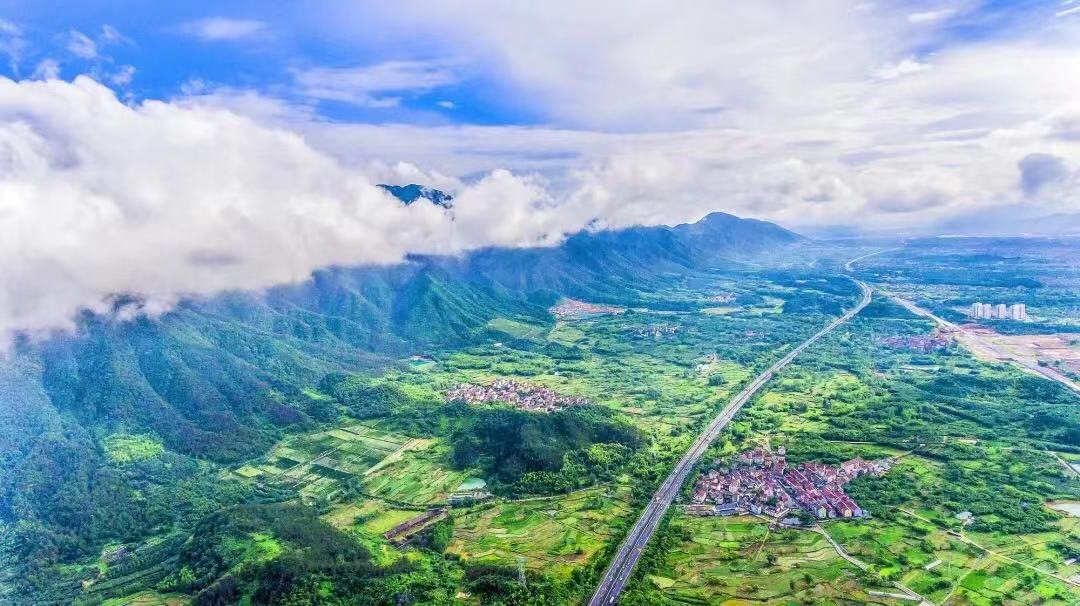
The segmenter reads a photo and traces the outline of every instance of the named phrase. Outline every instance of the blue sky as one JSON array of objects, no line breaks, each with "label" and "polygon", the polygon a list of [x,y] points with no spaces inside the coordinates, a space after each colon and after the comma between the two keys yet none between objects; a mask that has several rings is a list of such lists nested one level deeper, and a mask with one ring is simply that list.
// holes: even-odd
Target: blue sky
[{"label": "blue sky", "polygon": [[[680,223],[718,211],[770,220],[807,233],[1014,233],[1080,226],[1080,0],[796,0],[748,1],[568,0],[440,0],[260,2],[69,1],[8,0],[0,11],[0,277],[0,346],[10,331],[64,328],[79,308],[102,309],[114,292],[140,293],[152,310],[166,310],[179,297],[302,280],[320,266],[396,262],[411,253],[456,254],[483,246],[548,246],[583,228]],[[373,184],[415,182],[454,192],[452,211],[417,204],[404,209]]]},{"label": "blue sky", "polygon": [[[0,74],[14,78],[29,77],[44,60],[57,63],[59,77],[69,79],[79,74],[93,73],[128,99],[169,99],[192,89],[193,84],[214,88],[250,89],[281,96],[296,102],[313,102],[319,114],[333,120],[371,122],[506,124],[536,124],[540,116],[516,103],[496,78],[458,66],[451,81],[430,87],[380,91],[380,97],[395,99],[393,104],[363,104],[331,99],[308,99],[295,87],[295,73],[314,68],[353,69],[376,66],[389,62],[446,62],[448,50],[439,43],[421,44],[406,33],[385,31],[383,37],[367,28],[362,39],[337,30],[319,10],[331,2],[284,3],[278,8],[264,2],[200,2],[168,3],[139,0],[68,2],[58,11],[55,3],[17,1],[0,16],[20,29],[21,42],[17,60],[0,66]],[[73,53],[72,38],[81,35],[93,43],[95,55],[91,57],[79,46]],[[126,65],[135,68],[130,82],[115,83],[109,79]],[[362,7],[351,12],[353,17],[362,20],[365,13]]]},{"label": "blue sky", "polygon": [[[459,49],[460,41],[446,32],[454,30],[453,22],[433,25],[422,18],[424,3],[401,3],[400,15],[386,3],[319,0],[300,3],[271,3],[251,1],[152,2],[145,0],[54,2],[10,0],[0,16],[20,30],[17,58],[0,67],[0,74],[15,78],[30,76],[43,61],[55,62],[63,79],[90,72],[129,99],[170,99],[191,90],[194,83],[205,87],[254,90],[312,106],[318,114],[332,120],[371,123],[401,122],[422,124],[535,125],[564,125],[567,121],[534,100],[533,91],[523,90],[482,60],[467,55],[477,49]],[[1039,30],[1056,14],[1071,8],[1071,2],[1036,0],[990,0],[893,3],[908,13],[941,20],[935,35],[911,43],[912,54],[929,54],[954,45],[1021,36]],[[435,86],[381,91],[379,97],[394,103],[360,103],[306,96],[296,87],[296,72],[314,68],[358,69],[393,62],[452,62],[453,78]],[[89,58],[84,51],[72,51],[72,36],[83,35],[95,46],[95,56]],[[109,80],[127,65],[135,69],[130,80]],[[523,36],[545,36],[540,24],[535,31],[524,24]],[[620,130],[634,130],[634,125],[618,124]],[[121,36],[111,40],[104,27]],[[441,12],[452,20],[455,11]]]}]

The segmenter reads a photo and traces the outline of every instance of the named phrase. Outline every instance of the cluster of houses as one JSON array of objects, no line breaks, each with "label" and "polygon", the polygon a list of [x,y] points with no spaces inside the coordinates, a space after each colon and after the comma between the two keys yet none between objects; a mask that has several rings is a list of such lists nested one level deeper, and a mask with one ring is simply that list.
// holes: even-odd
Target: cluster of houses
[{"label": "cluster of houses", "polygon": [[661,324],[656,325],[645,325],[631,326],[626,329],[635,336],[645,338],[645,337],[660,338],[668,336],[673,336],[679,332],[680,327],[675,325]]},{"label": "cluster of houses", "polygon": [[889,348],[911,350],[926,353],[947,349],[951,343],[950,338],[940,333],[936,332],[928,335],[917,335],[893,336],[881,339],[879,343]]},{"label": "cluster of houses", "polygon": [[607,305],[590,303],[572,299],[565,299],[548,310],[555,318],[568,319],[587,317],[599,315],[614,314],[624,313],[625,308]]},{"label": "cluster of houses", "polygon": [[485,386],[466,383],[458,384],[445,394],[446,401],[461,401],[469,404],[501,402],[522,410],[537,412],[554,412],[572,406],[587,404],[587,399],[583,397],[562,395],[547,388],[508,379],[499,379]]},{"label": "cluster of houses", "polygon": [[725,304],[735,302],[737,295],[732,293],[724,292],[722,293],[718,293],[712,296],[711,300],[716,302]]},{"label": "cluster of houses", "polygon": [[738,455],[730,465],[705,472],[695,485],[692,503],[688,510],[691,514],[706,515],[760,514],[784,520],[798,509],[820,518],[859,518],[867,515],[858,504],[844,492],[843,486],[852,479],[864,475],[880,475],[886,472],[891,464],[889,460],[869,461],[859,458],[847,461],[836,467],[817,462],[810,462],[788,466],[785,449],[781,445],[775,453],[767,448],[759,447]]}]

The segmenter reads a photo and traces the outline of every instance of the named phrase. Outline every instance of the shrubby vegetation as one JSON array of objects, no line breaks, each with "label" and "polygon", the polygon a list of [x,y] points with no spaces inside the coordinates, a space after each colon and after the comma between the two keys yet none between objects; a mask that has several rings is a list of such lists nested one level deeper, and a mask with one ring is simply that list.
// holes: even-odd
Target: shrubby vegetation
[{"label": "shrubby vegetation", "polygon": [[363,376],[340,373],[330,373],[318,383],[320,391],[331,396],[345,406],[350,416],[360,419],[367,419],[388,416],[391,412],[399,411],[410,404],[412,400],[399,386],[392,383],[374,381]]},{"label": "shrubby vegetation", "polygon": [[550,414],[534,413],[508,409],[485,409],[476,411],[473,418],[462,426],[453,436],[453,462],[463,468],[477,466],[504,484],[513,485],[522,492],[547,493],[572,489],[590,482],[590,472],[609,474],[629,453],[643,444],[642,431],[623,420],[616,419],[609,409],[592,406],[576,406]]}]

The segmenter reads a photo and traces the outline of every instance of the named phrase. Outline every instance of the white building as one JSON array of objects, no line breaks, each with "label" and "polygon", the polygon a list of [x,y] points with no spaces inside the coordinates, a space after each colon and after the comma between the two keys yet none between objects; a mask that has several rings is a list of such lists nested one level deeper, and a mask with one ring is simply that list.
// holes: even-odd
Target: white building
[{"label": "white building", "polygon": [[1028,318],[1026,310],[1026,304],[1019,303],[1011,306],[1010,311],[1010,317],[1012,320],[1023,321],[1027,320]]},{"label": "white building", "polygon": [[993,304],[976,302],[971,305],[970,316],[977,319],[995,319],[1004,320],[1025,321],[1029,319],[1026,308],[1026,304],[1018,303],[1011,305],[1007,305],[1003,303]]}]

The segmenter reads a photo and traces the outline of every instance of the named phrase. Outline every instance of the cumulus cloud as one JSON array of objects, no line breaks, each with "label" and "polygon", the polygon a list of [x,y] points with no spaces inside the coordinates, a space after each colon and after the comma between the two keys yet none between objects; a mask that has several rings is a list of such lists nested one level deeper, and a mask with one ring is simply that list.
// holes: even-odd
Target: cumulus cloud
[{"label": "cumulus cloud", "polygon": [[[1058,25],[1051,7],[1018,11],[974,1],[851,4],[842,0],[778,3],[689,1],[674,12],[652,3],[550,1],[510,7],[497,1],[404,0],[358,12],[353,3],[341,2],[332,26],[341,37],[355,36],[359,28],[376,26],[385,39],[425,40],[425,53],[450,56],[504,84],[505,103],[541,115],[544,127],[448,127],[301,125],[314,142],[338,155],[363,158],[380,152],[455,175],[501,166],[544,174],[556,199],[567,200],[592,193],[595,205],[612,198],[602,218],[608,224],[691,220],[717,208],[798,225],[841,223],[923,230],[949,218],[1017,203],[1022,198],[1016,175],[1018,157],[1049,150],[1071,164],[1080,164],[1076,84],[1060,75],[1080,71],[1080,32]],[[1080,196],[1059,198],[1059,203],[1080,208]],[[980,31],[980,36],[956,36],[957,27]]]},{"label": "cumulus cloud", "polygon": [[232,18],[217,16],[213,16],[187,22],[177,26],[176,30],[182,34],[189,35],[207,41],[232,41],[256,38],[266,35],[269,29],[268,24],[261,20]]},{"label": "cumulus cloud", "polygon": [[[402,0],[396,3],[341,3],[330,27],[350,41],[375,28],[388,49],[399,39],[402,59],[354,68],[293,66],[289,83],[271,94],[192,81],[177,100],[126,106],[93,81],[3,84],[0,101],[0,290],[0,317],[0,331],[59,327],[81,306],[102,310],[113,294],[134,293],[158,310],[179,296],[301,280],[314,268],[329,264],[392,262],[408,252],[455,252],[482,245],[543,246],[584,225],[617,227],[691,221],[717,209],[798,226],[839,224],[917,230],[965,216],[994,217],[996,209],[1021,207],[1042,214],[1080,211],[1080,178],[1067,167],[1080,166],[1080,100],[1070,74],[1080,72],[1080,35],[1046,12],[1043,25],[1024,18],[1005,35],[950,39],[948,31],[980,2],[956,2],[949,16],[914,15],[947,9],[927,2],[858,4],[838,0],[780,3],[691,1],[676,12],[651,3],[517,3]],[[331,100],[369,107],[390,106],[411,95],[463,84],[475,73],[498,85],[499,102],[539,118],[540,126],[349,124],[319,119],[320,101]],[[371,183],[419,182],[455,191],[453,217],[428,204],[401,208]],[[211,41],[267,35],[265,25],[203,21],[182,31]]]},{"label": "cumulus cloud", "polygon": [[[71,83],[0,80],[0,341],[19,331],[39,333],[69,326],[80,308],[103,312],[115,307],[118,297],[134,297],[143,312],[167,309],[178,297],[208,294],[228,289],[254,289],[302,280],[319,266],[394,263],[410,252],[453,253],[480,245],[531,245],[557,241],[563,232],[581,227],[567,224],[555,212],[537,223],[547,201],[541,187],[501,170],[460,191],[452,215],[433,205],[400,205],[362,173],[311,147],[297,134],[259,125],[251,119],[221,108],[151,101],[133,107],[121,103],[109,89],[84,76]],[[409,177],[409,166],[387,167]]]}]

